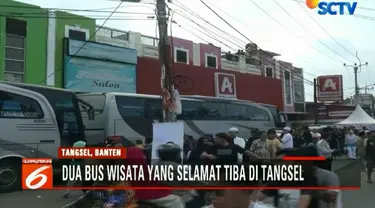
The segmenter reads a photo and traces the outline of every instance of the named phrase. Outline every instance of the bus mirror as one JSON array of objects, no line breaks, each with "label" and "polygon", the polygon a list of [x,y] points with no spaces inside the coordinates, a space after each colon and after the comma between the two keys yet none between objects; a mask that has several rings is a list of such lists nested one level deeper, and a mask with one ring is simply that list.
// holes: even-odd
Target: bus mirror
[{"label": "bus mirror", "polygon": [[95,113],[93,109],[88,109],[87,113],[88,111],[88,116],[89,120],[94,120],[95,116]]}]

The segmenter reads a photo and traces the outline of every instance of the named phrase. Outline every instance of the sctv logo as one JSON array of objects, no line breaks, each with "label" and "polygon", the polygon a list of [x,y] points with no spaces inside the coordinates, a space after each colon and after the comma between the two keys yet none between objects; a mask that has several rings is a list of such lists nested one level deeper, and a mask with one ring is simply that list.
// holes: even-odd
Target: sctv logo
[{"label": "sctv logo", "polygon": [[321,2],[318,0],[306,0],[306,5],[311,9],[319,8],[318,13],[320,15],[327,15],[325,14],[334,15],[345,15],[347,11],[348,15],[353,15],[357,6],[357,2],[336,2],[332,1],[328,2]]}]

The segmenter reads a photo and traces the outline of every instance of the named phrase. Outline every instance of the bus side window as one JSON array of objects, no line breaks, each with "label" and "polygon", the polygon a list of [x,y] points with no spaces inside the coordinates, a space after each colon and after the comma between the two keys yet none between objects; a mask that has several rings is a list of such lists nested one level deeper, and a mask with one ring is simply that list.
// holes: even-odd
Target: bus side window
[{"label": "bus side window", "polygon": [[145,98],[136,97],[120,96],[116,96],[116,103],[121,116],[130,117],[143,117],[145,116],[144,99]]},{"label": "bus side window", "polygon": [[271,119],[269,117],[268,112],[253,106],[247,106],[247,112],[249,116],[250,120],[255,121],[267,121]]},{"label": "bus side window", "polygon": [[146,100],[146,117],[155,120],[162,120],[163,118],[163,111],[161,103],[162,101],[159,99],[154,99],[150,98]]},{"label": "bus side window", "polygon": [[205,119],[211,120],[209,119],[216,120],[222,120],[226,118],[226,112],[225,105],[224,103],[216,102],[205,102],[203,106],[204,106],[204,112],[207,113],[202,115],[205,115]]},{"label": "bus side window", "polygon": [[249,120],[249,115],[247,111],[247,107],[246,105],[236,104],[227,104],[226,107],[226,118],[230,120]]},{"label": "bus side window", "polygon": [[42,109],[39,103],[35,100],[31,98],[24,96],[11,93],[7,92],[0,91],[0,117],[3,118],[23,118],[28,119],[26,118],[35,119],[40,119],[44,117],[44,114]]},{"label": "bus side window", "polygon": [[182,100],[182,113],[181,115],[177,115],[177,119],[180,120],[202,120],[202,114],[200,114],[200,110],[202,106],[201,107],[201,102],[186,100]]}]

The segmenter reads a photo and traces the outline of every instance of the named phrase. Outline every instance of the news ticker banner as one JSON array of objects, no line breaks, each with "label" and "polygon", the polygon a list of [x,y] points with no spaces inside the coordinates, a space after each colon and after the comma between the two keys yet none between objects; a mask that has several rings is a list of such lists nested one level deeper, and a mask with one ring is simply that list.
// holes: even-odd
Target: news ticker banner
[{"label": "news ticker banner", "polygon": [[[48,158],[24,158],[22,166],[22,185],[23,189],[97,189],[115,188],[108,184],[117,184],[122,181],[130,182],[134,186],[130,187],[114,187],[118,189],[124,189],[128,188],[135,189],[229,189],[259,189],[259,182],[275,184],[271,189],[310,189],[359,189],[360,183],[360,168],[353,173],[343,174],[344,177],[351,177],[344,180],[347,182],[339,187],[317,186],[306,187],[307,179],[305,172],[302,165],[293,164],[233,165],[144,165],[124,165],[100,164],[63,165],[61,174],[57,175],[53,175],[52,163],[52,159]],[[69,187],[65,186],[54,186],[53,180],[65,182],[72,181],[78,182]],[[97,186],[90,186],[83,187],[82,184],[92,184],[93,181]]]}]

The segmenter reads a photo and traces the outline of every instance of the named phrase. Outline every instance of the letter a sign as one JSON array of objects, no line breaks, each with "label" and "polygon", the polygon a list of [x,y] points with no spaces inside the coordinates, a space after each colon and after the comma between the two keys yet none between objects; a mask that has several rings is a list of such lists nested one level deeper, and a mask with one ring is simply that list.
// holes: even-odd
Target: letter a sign
[{"label": "letter a sign", "polygon": [[220,73],[215,73],[215,93],[216,97],[231,98],[236,98],[236,87],[235,76],[234,74]]},{"label": "letter a sign", "polygon": [[318,101],[342,101],[343,99],[343,90],[342,75],[330,75],[328,76],[319,76],[317,79],[317,97]]}]

